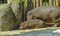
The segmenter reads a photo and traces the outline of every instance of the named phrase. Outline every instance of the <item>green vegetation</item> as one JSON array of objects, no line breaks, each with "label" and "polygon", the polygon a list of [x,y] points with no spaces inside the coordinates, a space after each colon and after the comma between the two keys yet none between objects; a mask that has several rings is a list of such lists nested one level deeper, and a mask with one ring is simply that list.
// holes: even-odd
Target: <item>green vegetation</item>
[{"label": "green vegetation", "polygon": [[50,1],[48,0],[42,0],[43,3],[48,2]]}]

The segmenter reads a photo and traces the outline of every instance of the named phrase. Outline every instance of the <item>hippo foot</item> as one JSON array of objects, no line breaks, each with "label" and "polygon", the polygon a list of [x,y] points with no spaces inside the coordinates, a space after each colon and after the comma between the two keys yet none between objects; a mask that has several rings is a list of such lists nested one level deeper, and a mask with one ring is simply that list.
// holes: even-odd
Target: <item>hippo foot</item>
[{"label": "hippo foot", "polygon": [[58,27],[59,23],[60,22],[58,22],[54,24],[53,27]]}]

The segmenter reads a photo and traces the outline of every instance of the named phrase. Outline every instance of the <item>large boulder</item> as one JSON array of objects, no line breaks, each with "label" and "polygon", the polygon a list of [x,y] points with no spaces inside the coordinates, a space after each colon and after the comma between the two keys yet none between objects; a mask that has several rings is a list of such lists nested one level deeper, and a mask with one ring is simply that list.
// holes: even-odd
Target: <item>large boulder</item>
[{"label": "large boulder", "polygon": [[10,7],[10,5],[6,4],[1,4],[0,7],[0,31],[2,31],[13,30],[13,29],[17,24],[16,25],[17,21],[17,20],[13,12]]},{"label": "large boulder", "polygon": [[14,1],[10,4],[13,11],[18,21],[18,24],[21,23],[22,19],[22,12],[20,10],[20,2],[18,2]]}]

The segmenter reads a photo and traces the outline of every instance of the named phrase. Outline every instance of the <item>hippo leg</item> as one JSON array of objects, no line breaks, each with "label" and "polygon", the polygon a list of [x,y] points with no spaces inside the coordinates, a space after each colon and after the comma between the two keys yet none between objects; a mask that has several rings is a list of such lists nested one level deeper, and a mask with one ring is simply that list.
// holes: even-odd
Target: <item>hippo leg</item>
[{"label": "hippo leg", "polygon": [[56,22],[60,22],[60,18],[59,17],[56,21]]},{"label": "hippo leg", "polygon": [[60,23],[58,22],[54,24],[53,27],[58,27]]},{"label": "hippo leg", "polygon": [[60,19],[59,17],[56,21],[54,26],[52,27],[59,27],[60,25]]},{"label": "hippo leg", "polygon": [[60,23],[59,21],[56,21],[56,22],[53,27],[58,27]]}]

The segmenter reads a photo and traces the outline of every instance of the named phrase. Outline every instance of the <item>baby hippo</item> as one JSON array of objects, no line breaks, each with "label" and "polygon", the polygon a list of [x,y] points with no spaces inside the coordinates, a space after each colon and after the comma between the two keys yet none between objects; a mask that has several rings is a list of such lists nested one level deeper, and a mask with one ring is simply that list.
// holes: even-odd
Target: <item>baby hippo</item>
[{"label": "baby hippo", "polygon": [[19,29],[21,30],[28,29],[32,29],[41,28],[45,27],[45,24],[44,26],[45,22],[41,20],[36,19],[34,20],[29,20],[21,23]]}]

